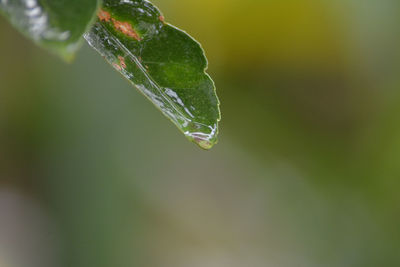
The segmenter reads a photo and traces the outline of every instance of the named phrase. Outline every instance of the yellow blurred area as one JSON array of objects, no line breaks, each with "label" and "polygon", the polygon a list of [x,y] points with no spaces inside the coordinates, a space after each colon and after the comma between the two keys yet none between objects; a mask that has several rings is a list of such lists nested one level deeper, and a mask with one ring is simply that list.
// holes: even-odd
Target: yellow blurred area
[{"label": "yellow blurred area", "polygon": [[[335,17],[334,4],[327,4],[322,1],[308,0],[300,1],[296,0],[278,1],[249,1],[244,4],[240,1],[210,1],[165,1],[159,5],[172,6],[171,10],[183,10],[187,12],[174,12],[166,18],[173,22],[182,20],[188,22],[194,30],[211,48],[208,53],[218,52],[222,54],[224,61],[236,67],[240,67],[242,63],[250,62],[254,64],[266,63],[273,64],[311,64],[331,62],[335,65],[346,59],[346,55],[340,53],[349,48],[349,38],[341,29],[344,17]],[[217,53],[213,56],[218,57]]]}]

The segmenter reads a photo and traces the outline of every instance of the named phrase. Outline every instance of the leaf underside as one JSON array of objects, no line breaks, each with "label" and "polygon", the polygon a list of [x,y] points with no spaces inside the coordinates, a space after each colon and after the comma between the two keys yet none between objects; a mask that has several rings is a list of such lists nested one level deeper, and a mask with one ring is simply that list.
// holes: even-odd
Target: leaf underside
[{"label": "leaf underside", "polygon": [[207,67],[207,60],[199,43],[184,32],[164,22],[164,18],[158,9],[148,1],[142,0],[104,0],[103,7],[99,10],[97,21],[92,28],[84,37],[92,47],[96,50],[119,72],[127,79],[173,122],[189,139],[205,149],[209,149],[217,142],[218,122],[220,120],[219,101],[216,95],[214,83],[205,71]]},{"label": "leaf underside", "polygon": [[14,26],[28,37],[41,46],[52,51],[66,60],[70,60],[80,45],[82,39],[82,35],[86,32],[93,21],[99,4],[99,0],[0,0],[0,13],[4,14]]}]

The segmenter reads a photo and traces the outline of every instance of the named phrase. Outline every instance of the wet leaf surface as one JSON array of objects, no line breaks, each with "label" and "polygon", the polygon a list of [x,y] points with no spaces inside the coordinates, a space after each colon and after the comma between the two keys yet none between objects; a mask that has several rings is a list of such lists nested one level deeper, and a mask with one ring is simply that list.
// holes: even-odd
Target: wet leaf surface
[{"label": "wet leaf surface", "polygon": [[98,13],[98,19],[94,26],[85,36],[89,44],[96,50],[119,72],[127,79],[173,122],[189,139],[205,149],[210,149],[217,141],[218,123],[220,119],[219,102],[216,95],[214,83],[205,71],[207,67],[207,60],[199,43],[187,34],[164,21],[164,17],[156,7],[147,1],[143,0],[106,0]]},{"label": "wet leaf surface", "polygon": [[4,14],[14,26],[38,44],[54,52],[67,60],[71,59],[74,53],[79,47],[83,35],[87,30],[94,18],[99,4],[99,0],[0,0],[0,13]]}]

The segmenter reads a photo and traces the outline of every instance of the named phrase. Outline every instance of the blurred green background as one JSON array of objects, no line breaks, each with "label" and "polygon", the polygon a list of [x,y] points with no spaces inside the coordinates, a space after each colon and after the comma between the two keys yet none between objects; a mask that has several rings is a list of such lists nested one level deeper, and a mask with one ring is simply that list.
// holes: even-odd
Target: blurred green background
[{"label": "blurred green background", "polygon": [[68,65],[33,45],[0,17],[0,267],[104,266],[123,267],[227,267],[400,266],[400,81],[400,2],[396,0],[228,0],[153,0],[164,12],[168,21],[184,29],[201,42],[207,53],[210,64],[209,72],[216,81],[223,117],[219,144],[207,153],[192,144],[139,93],[85,44],[73,64]]}]

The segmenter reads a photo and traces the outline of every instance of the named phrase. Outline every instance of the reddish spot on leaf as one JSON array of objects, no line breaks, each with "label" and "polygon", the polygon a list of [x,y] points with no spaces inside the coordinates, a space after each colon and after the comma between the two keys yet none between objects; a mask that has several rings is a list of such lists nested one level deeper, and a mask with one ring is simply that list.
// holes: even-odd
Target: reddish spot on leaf
[{"label": "reddish spot on leaf", "polygon": [[122,69],[121,66],[116,63],[112,63],[113,67],[117,69],[119,71],[123,70]]},{"label": "reddish spot on leaf", "polygon": [[135,39],[139,41],[142,40],[138,34],[133,28],[131,24],[128,22],[121,22],[112,18],[113,19],[111,19],[113,23],[115,28],[120,31],[124,34]]},{"label": "reddish spot on leaf", "polygon": [[109,22],[111,18],[110,12],[109,14],[107,11],[106,11],[102,9],[100,9],[97,15],[99,16],[97,17],[101,20],[99,21],[104,21]]},{"label": "reddish spot on leaf", "polygon": [[125,58],[121,56],[118,56],[118,58],[120,62],[120,66],[124,69],[127,67],[125,62]]},{"label": "reddish spot on leaf", "polygon": [[161,16],[160,14],[159,19],[161,22],[165,22],[165,18],[162,14]]},{"label": "reddish spot on leaf", "polygon": [[209,141],[198,137],[194,137],[195,142],[199,144],[202,148],[208,149],[212,147],[212,143]]}]

